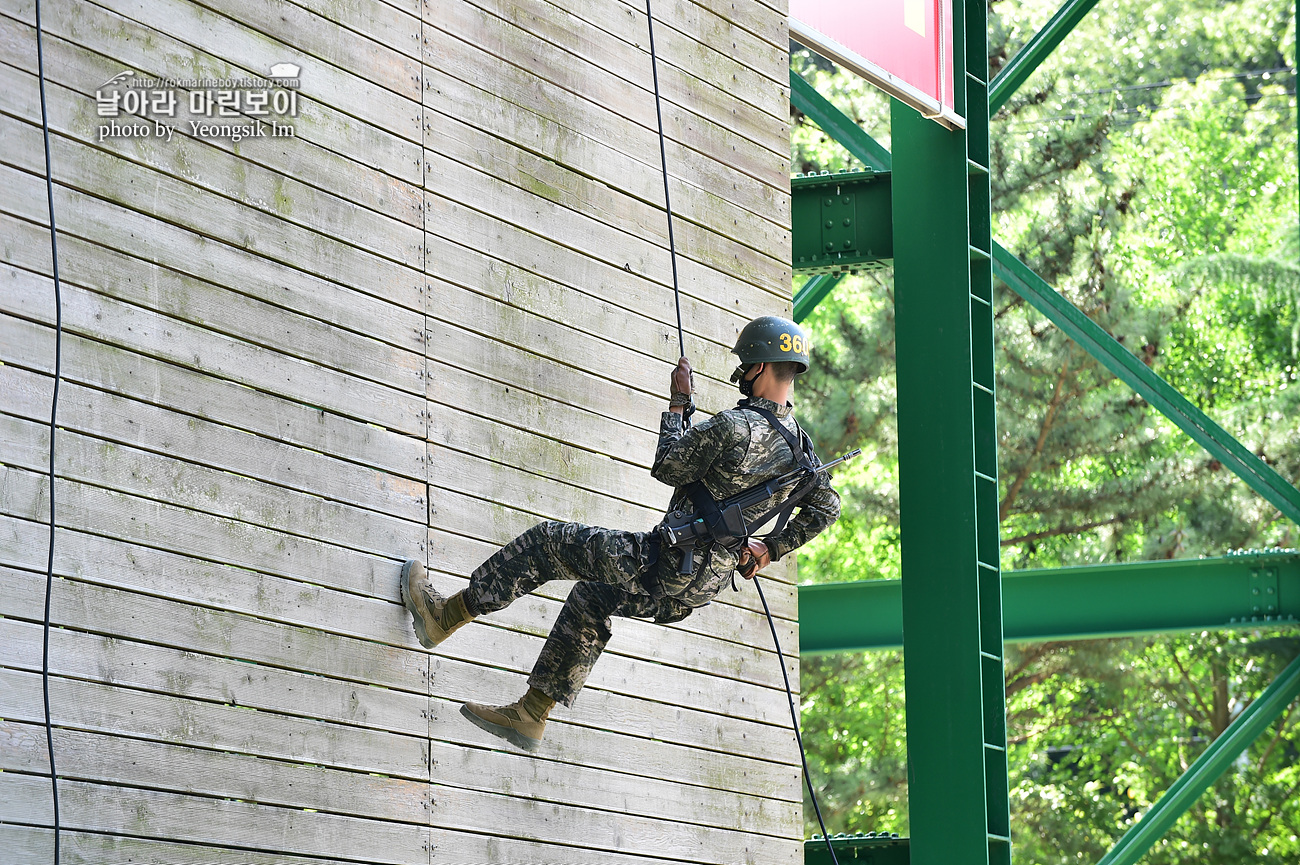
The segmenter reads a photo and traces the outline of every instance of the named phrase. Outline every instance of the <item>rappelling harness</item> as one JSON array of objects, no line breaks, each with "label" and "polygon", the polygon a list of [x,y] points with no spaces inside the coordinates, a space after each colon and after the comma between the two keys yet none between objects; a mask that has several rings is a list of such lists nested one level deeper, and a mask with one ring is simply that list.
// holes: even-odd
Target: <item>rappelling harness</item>
[{"label": "rappelling harness", "polygon": [[[817,456],[809,437],[795,421],[797,435],[789,430],[770,410],[753,404],[749,399],[742,399],[736,408],[755,412],[765,419],[785,440],[794,458],[796,468],[719,501],[701,480],[682,486],[679,506],[667,514],[653,531],[661,550],[672,547],[682,551],[682,560],[678,573],[683,576],[691,576],[709,564],[713,548],[718,545],[734,553],[745,550],[752,528],[762,527],[775,517],[776,523],[767,537],[775,537],[782,531],[799,502],[818,486],[821,473],[861,453],[860,448],[823,465]],[[774,499],[781,491],[793,486],[793,490],[785,500],[750,522],[745,519],[743,511]],[[656,600],[666,596],[653,573],[647,574],[646,587]]]}]

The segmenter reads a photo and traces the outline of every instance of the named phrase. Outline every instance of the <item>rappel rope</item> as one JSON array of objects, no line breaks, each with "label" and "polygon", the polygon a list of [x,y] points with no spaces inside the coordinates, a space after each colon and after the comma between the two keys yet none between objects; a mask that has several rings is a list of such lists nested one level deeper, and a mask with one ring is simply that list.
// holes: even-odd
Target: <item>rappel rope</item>
[{"label": "rappel rope", "polygon": [[[684,338],[680,301],[680,295],[669,190],[669,183],[666,158],[666,148],[657,73],[657,61],[654,44],[651,0],[646,0],[646,7],[655,101],[665,198],[665,208],[667,220],[680,357],[685,357]],[[823,838],[834,865],[840,865],[826,829],[812,782],[800,731],[798,713],[773,618],[763,593],[758,574],[754,573],[752,580],[757,590],[771,631],[787,695],[792,721],[793,730],[798,746],[806,784]]]},{"label": "rappel rope", "polygon": [[42,128],[46,169],[46,179],[50,226],[53,282],[55,295],[55,356],[49,437],[49,548],[44,605],[42,663],[41,670],[46,738],[49,760],[53,810],[53,865],[59,865],[61,830],[57,775],[52,734],[49,683],[49,640],[51,624],[51,600],[53,584],[55,531],[55,436],[61,365],[62,310],[54,209],[54,198],[51,163],[50,139],[44,74],[41,11],[40,0],[35,1],[35,25]]}]

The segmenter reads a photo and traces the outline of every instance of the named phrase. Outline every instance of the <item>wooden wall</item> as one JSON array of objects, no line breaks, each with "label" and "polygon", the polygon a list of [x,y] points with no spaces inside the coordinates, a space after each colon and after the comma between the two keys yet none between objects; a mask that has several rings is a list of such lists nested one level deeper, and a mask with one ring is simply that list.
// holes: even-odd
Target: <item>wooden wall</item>
[{"label": "wooden wall", "polygon": [[[801,860],[800,774],[777,663],[755,591],[749,586],[671,628],[624,620],[574,709],[559,708],[537,755],[520,754],[460,718],[460,701],[515,699],[567,588],[557,584],[467,628],[433,654],[416,644],[396,586],[401,559],[424,554],[440,585],[453,591],[493,548],[544,517],[639,529],[654,524],[669,492],[647,475],[677,344],[644,6],[618,0],[95,0],[47,0],[42,4],[63,296],[63,379],[58,414],[51,686],[65,863],[793,863]],[[787,43],[783,0],[658,0],[654,7],[686,335],[705,409],[731,404],[729,345],[749,316],[790,310]],[[40,681],[54,312],[31,0],[0,0],[0,474],[0,846],[5,863],[51,862],[52,824]],[[95,90],[122,69],[169,77],[261,75],[279,61],[302,66],[295,136],[239,141],[195,137],[98,139]],[[793,567],[775,567],[767,585],[785,650],[798,653]]]}]

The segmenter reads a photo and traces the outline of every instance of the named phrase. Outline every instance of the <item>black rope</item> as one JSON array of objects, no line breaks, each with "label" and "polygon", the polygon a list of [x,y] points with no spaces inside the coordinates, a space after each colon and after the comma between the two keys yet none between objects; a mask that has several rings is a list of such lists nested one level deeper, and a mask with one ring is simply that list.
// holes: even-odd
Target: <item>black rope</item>
[{"label": "black rope", "polygon": [[826,829],[813,786],[801,736],[799,723],[792,690],[784,664],[784,658],[780,646],[772,615],[765,598],[758,575],[754,575],[753,582],[758,592],[771,631],[787,693],[794,733],[798,746],[804,772],[804,778],[825,843],[834,865],[838,865],[838,860]]},{"label": "black rope", "polygon": [[665,207],[667,218],[675,304],[679,342],[679,357],[685,357],[684,342],[676,255],[675,248],[671,207],[669,193],[669,182],[666,159],[666,151],[657,74],[657,63],[653,35],[653,18],[649,0],[646,2],[649,36],[649,43],[652,62],[652,75],[654,86],[656,115],[657,119],[665,197]]},{"label": "black rope", "polygon": [[[663,167],[663,206],[668,216],[668,253],[672,260],[672,298],[677,307],[677,346],[683,359],[686,355],[686,339],[681,327],[681,291],[677,281],[677,248],[672,239],[672,205],[668,199],[668,153],[664,145],[663,128],[663,113],[659,107],[659,70],[654,51],[654,15],[650,9],[650,0],[646,0],[646,24],[650,30],[650,65],[651,75],[654,79],[654,112],[659,121],[659,160]],[[763,588],[754,574],[754,587],[758,589],[758,597],[763,603],[763,613],[767,613],[767,625],[772,631],[772,641],[776,646],[776,661],[781,667],[781,676],[785,681],[785,693],[790,705],[790,719],[794,726],[794,739],[800,746],[800,759],[803,763],[803,780],[809,789],[809,796],[813,797],[813,809],[832,861],[840,865],[822,818],[822,811],[813,790],[813,778],[809,773],[809,761],[803,750],[803,739],[800,733],[800,718],[794,704],[794,692],[790,685],[790,679],[785,670],[785,659],[781,651],[781,641],[776,639],[776,623],[772,621],[772,611],[767,609],[767,598],[763,596]]]},{"label": "black rope", "polygon": [[55,522],[55,442],[57,410],[61,369],[61,346],[62,328],[60,278],[59,279],[49,129],[43,61],[43,50],[40,0],[35,1],[35,15],[39,85],[46,171],[46,179],[50,224],[53,281],[55,294],[56,335],[53,391],[50,424],[49,461],[49,549],[45,595],[43,629],[42,677],[45,723],[52,789],[54,841],[54,864],[58,865],[60,858],[60,811],[52,729],[49,689],[49,640],[51,621],[51,605],[54,564]]}]

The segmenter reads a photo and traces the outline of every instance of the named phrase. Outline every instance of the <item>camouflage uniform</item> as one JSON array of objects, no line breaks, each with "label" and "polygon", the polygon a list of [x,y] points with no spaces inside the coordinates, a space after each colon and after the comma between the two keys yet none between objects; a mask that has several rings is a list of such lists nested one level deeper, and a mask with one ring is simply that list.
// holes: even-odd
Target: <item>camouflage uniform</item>
[{"label": "camouflage uniform", "polygon": [[[497,552],[473,572],[463,598],[472,616],[494,612],[553,579],[577,581],[552,629],[527,683],[570,707],[611,635],[611,616],[646,618],[662,623],[678,622],[712,599],[731,580],[738,556],[718,546],[692,577],[677,574],[682,556],[678,549],[659,550],[654,534],[591,527],[575,523],[545,522],[531,528]],[[714,497],[720,500],[795,468],[794,458],[784,438],[758,413],[734,407],[684,431],[681,415],[664,411],[651,475],[677,488],[670,504],[671,510],[683,499],[682,486],[700,479]],[[769,540],[774,562],[800,546],[838,519],[839,499],[824,472],[817,487],[801,500],[798,511],[779,535]],[[769,409],[792,433],[796,428],[789,407],[759,398],[751,403]],[[771,500],[744,511],[748,522],[785,500],[792,487]],[[656,602],[641,578],[651,572],[666,596]]]}]

